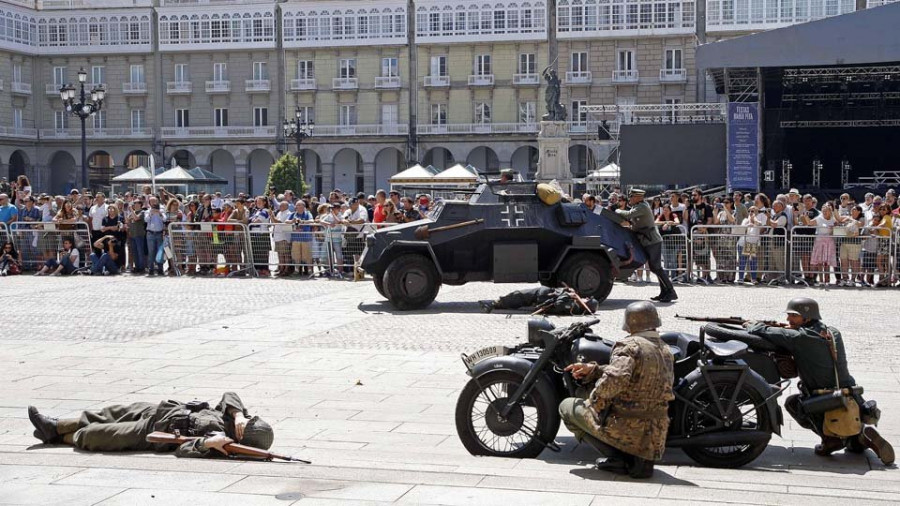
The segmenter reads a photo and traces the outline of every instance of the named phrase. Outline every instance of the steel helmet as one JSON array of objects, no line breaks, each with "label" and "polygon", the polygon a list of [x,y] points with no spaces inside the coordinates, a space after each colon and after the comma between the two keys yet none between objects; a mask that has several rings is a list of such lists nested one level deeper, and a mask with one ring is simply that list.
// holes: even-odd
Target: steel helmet
[{"label": "steel helmet", "polygon": [[638,301],[630,304],[626,307],[624,319],[623,330],[632,334],[638,332],[658,329],[662,324],[655,306],[650,301]]},{"label": "steel helmet", "polygon": [[245,445],[265,450],[269,449],[274,441],[274,432],[270,425],[259,417],[255,416],[249,420],[244,431],[243,438],[239,443]]},{"label": "steel helmet", "polygon": [[795,314],[800,316],[806,320],[821,320],[818,303],[814,299],[803,297],[796,297],[789,301],[785,312],[789,314]]}]

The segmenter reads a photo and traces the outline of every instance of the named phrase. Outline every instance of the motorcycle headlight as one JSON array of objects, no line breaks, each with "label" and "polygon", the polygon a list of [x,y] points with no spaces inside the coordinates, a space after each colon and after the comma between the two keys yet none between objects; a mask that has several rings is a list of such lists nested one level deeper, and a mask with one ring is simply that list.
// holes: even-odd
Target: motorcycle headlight
[{"label": "motorcycle headlight", "polygon": [[551,331],[555,329],[555,327],[550,321],[542,317],[540,318],[531,318],[528,322],[528,343],[532,345],[543,345],[543,339],[541,336],[541,331]]}]

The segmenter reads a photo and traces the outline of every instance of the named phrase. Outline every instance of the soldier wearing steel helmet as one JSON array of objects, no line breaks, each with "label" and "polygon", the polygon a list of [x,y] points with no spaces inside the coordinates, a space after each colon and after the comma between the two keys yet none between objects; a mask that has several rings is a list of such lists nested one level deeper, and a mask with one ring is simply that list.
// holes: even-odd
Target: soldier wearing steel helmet
[{"label": "soldier wearing steel helmet", "polygon": [[[46,444],[68,444],[87,451],[174,451],[177,457],[212,457],[226,454],[225,446],[234,442],[264,450],[272,446],[274,435],[271,426],[257,416],[251,416],[236,393],[226,392],[217,406],[212,407],[206,402],[193,401],[188,403],[169,400],[157,404],[144,402],[107,406],[101,409],[84,411],[79,418],[57,419],[42,415],[34,406],[28,407],[28,416],[35,428],[34,436]],[[148,434],[157,431],[171,433],[177,432],[184,436],[200,438],[176,446],[155,444],[147,441]]]},{"label": "soldier wearing steel helmet", "polygon": [[[789,301],[786,308],[788,328],[769,326],[759,322],[749,322],[744,324],[749,333],[759,336],[791,354],[795,360],[800,381],[798,386],[801,393],[790,396],[785,400],[785,408],[800,425],[817,433],[823,440],[814,448],[817,455],[826,456],[843,449],[855,452],[861,452],[868,448],[872,449],[884,464],[888,465],[894,462],[894,451],[890,444],[880,436],[874,426],[861,425],[862,429],[859,435],[848,438],[832,437],[823,430],[824,413],[808,413],[802,402],[813,396],[839,389],[848,389],[857,385],[849,372],[842,335],[836,328],[827,326],[822,320],[817,301],[810,298],[798,297]],[[860,394],[854,394],[851,401],[859,404],[863,422],[877,423],[880,413],[874,401],[865,402]],[[829,341],[833,342],[837,358],[833,360],[832,345]]]},{"label": "soldier wearing steel helmet", "polygon": [[633,302],[626,308],[623,329],[631,335],[614,344],[609,364],[601,366],[593,362],[571,364],[565,369],[577,380],[585,384],[594,383],[594,388],[587,399],[567,398],[560,405],[559,410],[564,423],[579,441],[587,441],[606,456],[606,460],[598,460],[596,468],[637,478],[648,478],[652,475],[654,464],[663,455],[669,422],[667,411],[669,401],[674,399],[672,388],[674,380],[673,355],[656,330],[661,324],[656,308],[648,301]]}]

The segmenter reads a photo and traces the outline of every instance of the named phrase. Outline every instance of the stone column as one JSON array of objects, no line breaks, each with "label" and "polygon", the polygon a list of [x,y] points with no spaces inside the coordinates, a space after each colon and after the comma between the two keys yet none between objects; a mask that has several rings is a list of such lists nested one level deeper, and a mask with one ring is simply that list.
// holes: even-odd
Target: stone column
[{"label": "stone column", "polygon": [[559,121],[542,121],[538,140],[539,159],[536,179],[540,182],[548,182],[552,180],[556,180],[565,193],[571,193],[572,179],[568,155],[568,151],[570,139],[566,123]]}]

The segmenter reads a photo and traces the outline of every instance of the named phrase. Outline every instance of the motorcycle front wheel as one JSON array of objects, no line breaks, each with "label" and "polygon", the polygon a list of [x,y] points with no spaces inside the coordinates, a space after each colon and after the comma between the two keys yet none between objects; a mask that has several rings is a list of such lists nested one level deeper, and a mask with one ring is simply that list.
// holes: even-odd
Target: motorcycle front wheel
[{"label": "motorcycle front wheel", "polygon": [[[713,375],[712,384],[701,384],[686,397],[702,410],[690,404],[683,404],[676,426],[680,436],[710,432],[715,426],[715,420],[706,413],[719,415],[716,398],[726,412],[734,399],[733,409],[740,409],[741,417],[735,420],[730,428],[719,428],[715,432],[724,431],[758,430],[770,431],[769,412],[760,393],[745,382],[734,395],[738,382],[738,374]],[[693,460],[706,467],[727,468],[739,468],[755,460],[767,448],[768,442],[763,443],[710,447],[686,446],[682,449]]]},{"label": "motorcycle front wheel", "polygon": [[462,443],[471,455],[522,458],[533,458],[540,454],[548,443],[552,443],[559,429],[560,419],[555,399],[545,399],[536,387],[518,404],[514,407],[506,418],[500,416],[501,409],[522,383],[524,377],[508,371],[497,371],[469,381],[458,398],[455,417],[457,432]]}]

